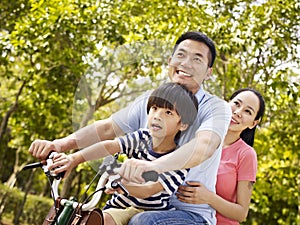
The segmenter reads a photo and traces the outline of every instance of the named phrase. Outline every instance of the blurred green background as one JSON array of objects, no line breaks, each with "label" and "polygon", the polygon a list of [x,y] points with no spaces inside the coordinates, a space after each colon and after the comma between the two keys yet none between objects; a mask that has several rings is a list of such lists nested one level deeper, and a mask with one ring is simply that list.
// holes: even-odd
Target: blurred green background
[{"label": "blurred green background", "polygon": [[[266,99],[266,115],[256,135],[255,148],[258,156],[259,168],[248,218],[244,224],[295,225],[300,224],[299,194],[300,190],[299,148],[300,132],[299,114],[300,52],[300,14],[300,5],[298,1],[266,0],[249,1],[203,0],[172,1],[168,0],[133,0],[129,1],[91,0],[1,0],[0,5],[0,180],[0,221],[11,224],[41,224],[51,205],[50,190],[45,176],[40,169],[33,171],[21,171],[24,165],[36,160],[27,152],[31,142],[36,139],[53,139],[63,137],[96,120],[106,118],[145,91],[157,86],[166,79],[167,63],[175,40],[184,32],[194,30],[203,32],[215,41],[218,53],[212,79],[204,84],[206,89],[226,100],[234,90],[244,87],[251,87],[260,91]],[[95,175],[98,161],[79,166],[60,187],[63,196],[80,196],[91,179]],[[100,204],[105,202],[106,196]]]}]

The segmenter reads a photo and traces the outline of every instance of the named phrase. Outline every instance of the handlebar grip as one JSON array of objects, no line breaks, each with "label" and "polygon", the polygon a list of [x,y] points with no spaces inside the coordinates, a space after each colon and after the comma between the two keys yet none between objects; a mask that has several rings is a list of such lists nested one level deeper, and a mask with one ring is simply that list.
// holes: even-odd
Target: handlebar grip
[{"label": "handlebar grip", "polygon": [[52,160],[55,155],[59,153],[52,151],[48,154],[45,164],[41,163],[43,162],[37,162],[25,165],[22,170],[33,169],[39,167],[43,168],[44,172],[47,174],[51,175],[51,176],[56,178],[57,179],[63,178],[65,174],[65,171],[58,174],[54,174],[50,172],[52,171],[48,171],[48,166],[53,163]]},{"label": "handlebar grip", "polygon": [[[28,164],[24,166],[22,170],[32,169],[40,167],[44,167],[42,166],[46,165],[41,162],[37,162],[29,164]],[[51,151],[47,157],[47,159],[49,159],[51,154],[53,151]],[[54,156],[53,154],[51,158]],[[47,160],[46,163],[47,165]]]},{"label": "handlebar grip", "polygon": [[159,174],[155,171],[145,171],[147,172],[143,172],[142,177],[145,181],[152,181],[156,182],[158,179]]},{"label": "handlebar grip", "polygon": [[39,162],[35,162],[37,163],[33,163],[25,165],[22,170],[33,169],[33,168],[42,167],[43,165],[43,163]]}]

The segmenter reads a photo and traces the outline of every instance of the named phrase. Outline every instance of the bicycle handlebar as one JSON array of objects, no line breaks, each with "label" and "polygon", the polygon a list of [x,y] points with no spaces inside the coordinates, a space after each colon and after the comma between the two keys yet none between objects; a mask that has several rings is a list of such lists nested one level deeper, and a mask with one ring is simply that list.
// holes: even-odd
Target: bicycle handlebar
[{"label": "bicycle handlebar", "polygon": [[57,179],[63,178],[65,174],[65,172],[62,172],[58,174],[55,174],[48,170],[48,166],[52,164],[53,164],[53,157],[59,153],[53,151],[51,152],[50,152],[46,159],[46,164],[41,163],[43,162],[38,162],[25,165],[22,170],[34,169],[35,168],[41,167],[44,171],[47,176],[51,176]]},{"label": "bicycle handlebar", "polygon": [[[121,164],[117,162],[114,156],[110,155],[110,156],[105,157],[102,163],[99,168],[99,171],[108,171],[112,174],[117,174],[118,172],[118,168],[122,167],[121,166]],[[151,181],[155,182],[158,180],[159,174],[155,171],[146,171],[142,173],[142,177],[146,182]]]},{"label": "bicycle handlebar", "polygon": [[[121,164],[117,162],[117,159],[113,156],[107,156],[103,161],[99,169],[98,175],[101,174],[101,177],[99,178],[97,186],[94,193],[95,193],[90,201],[86,203],[81,206],[83,211],[87,211],[93,209],[99,202],[110,176],[114,174],[118,174],[118,169],[120,168]],[[45,165],[41,162],[32,163],[24,166],[23,170],[31,169],[39,167],[42,167],[44,171],[47,176],[51,176],[55,178],[52,183],[52,197],[56,200],[59,196],[58,191],[58,187],[60,182],[64,175],[64,172],[59,174],[55,174],[48,170],[48,166],[53,163],[53,157],[59,153],[51,152],[47,158]],[[142,175],[145,181],[154,181],[154,182],[158,180],[159,174],[155,171],[145,171]],[[115,188],[121,188],[125,195],[129,194],[125,187],[120,182],[121,177],[118,178],[111,182],[109,188],[117,189]],[[60,204],[63,205],[69,200],[66,199],[61,199]],[[73,202],[73,208],[77,207],[79,203],[77,202]]]},{"label": "bicycle handlebar", "polygon": [[147,172],[143,172],[142,177],[146,182],[149,181],[157,182],[156,181],[158,180],[159,174],[155,171],[145,171]]},{"label": "bicycle handlebar", "polygon": [[33,163],[25,165],[22,170],[34,169],[35,168],[42,167],[45,165],[41,162],[35,162],[37,163]]}]

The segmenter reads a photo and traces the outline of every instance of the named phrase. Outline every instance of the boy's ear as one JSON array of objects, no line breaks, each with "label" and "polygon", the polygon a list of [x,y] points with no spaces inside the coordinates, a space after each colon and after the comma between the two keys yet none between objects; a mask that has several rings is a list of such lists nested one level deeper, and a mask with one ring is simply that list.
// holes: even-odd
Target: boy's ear
[{"label": "boy's ear", "polygon": [[188,127],[190,125],[181,123],[180,131],[185,131]]}]

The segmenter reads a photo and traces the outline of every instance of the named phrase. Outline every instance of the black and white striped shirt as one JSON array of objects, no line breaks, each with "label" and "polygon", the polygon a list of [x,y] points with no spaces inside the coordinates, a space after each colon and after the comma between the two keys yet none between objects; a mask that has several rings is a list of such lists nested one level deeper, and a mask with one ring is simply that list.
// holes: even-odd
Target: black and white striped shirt
[{"label": "black and white striped shirt", "polygon": [[[121,194],[114,194],[111,199],[107,201],[105,209],[113,207],[114,208],[126,208],[132,206],[137,208],[148,209],[163,209],[168,210],[174,208],[170,205],[169,200],[170,196],[177,191],[178,186],[182,184],[188,171],[187,169],[172,171],[160,174],[159,177],[158,182],[160,182],[164,188],[164,190],[149,197],[145,199],[136,198],[129,195],[127,197]],[[152,138],[150,134],[148,129],[140,129],[134,132],[118,138],[119,143],[121,147],[121,153],[127,154],[128,158],[133,158],[145,160],[150,161],[154,160],[168,153],[163,154],[159,154],[153,151],[152,146]]]}]

